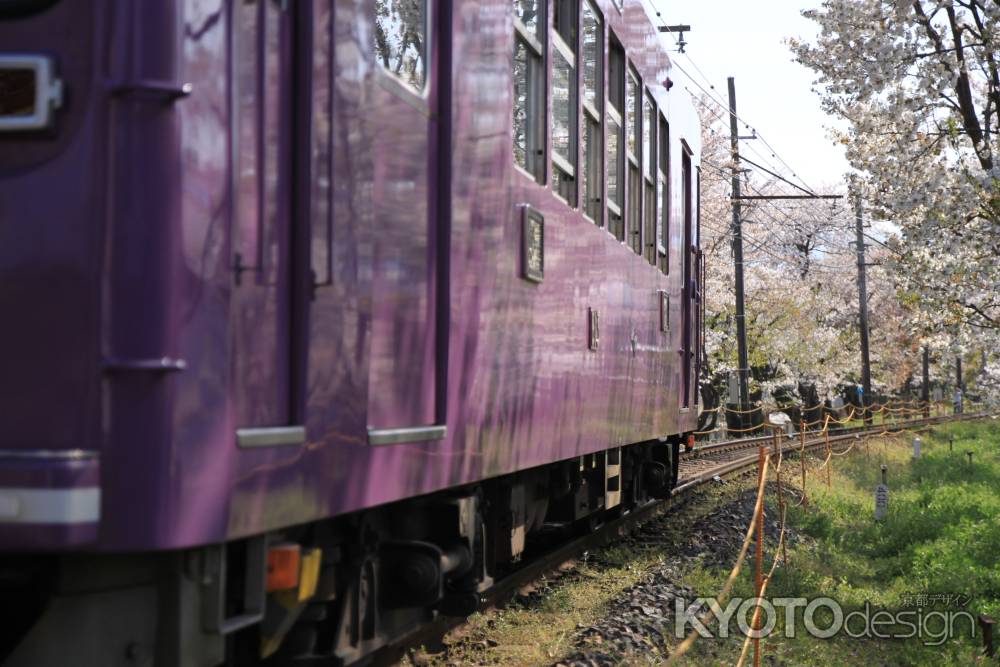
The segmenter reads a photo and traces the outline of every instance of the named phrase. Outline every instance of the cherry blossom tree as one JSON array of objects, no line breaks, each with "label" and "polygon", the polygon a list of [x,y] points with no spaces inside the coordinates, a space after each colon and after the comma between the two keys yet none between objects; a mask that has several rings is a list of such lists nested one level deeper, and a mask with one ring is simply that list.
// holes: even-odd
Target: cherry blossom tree
[{"label": "cherry blossom tree", "polygon": [[[859,323],[853,212],[841,204],[810,200],[743,203],[744,266],[749,359],[752,370],[751,392],[758,396],[765,392],[803,404],[834,396],[860,380]],[[706,375],[703,379],[717,394],[725,392],[727,377],[736,367],[734,268],[731,250],[731,158],[725,112],[703,99],[702,199],[702,244],[706,265]],[[874,389],[881,394],[897,394],[913,386],[913,379],[920,374],[921,338],[912,334],[918,326],[918,315],[902,298],[892,258],[899,250],[888,243],[869,249],[869,301]],[[754,170],[745,176],[744,193],[779,193],[782,187],[771,178]],[[824,192],[844,187],[826,186]]]},{"label": "cherry blossom tree", "polygon": [[833,133],[846,147],[848,159],[858,172],[857,186],[869,205],[870,214],[894,220],[900,227],[902,241],[897,273],[925,312],[928,329],[965,326],[1000,334],[1000,165],[997,160],[1000,136],[1000,23],[1000,3],[993,0],[826,0],[821,9],[803,12],[821,28],[817,43],[789,42],[798,61],[817,72],[821,99],[827,112],[846,121],[846,129]]}]

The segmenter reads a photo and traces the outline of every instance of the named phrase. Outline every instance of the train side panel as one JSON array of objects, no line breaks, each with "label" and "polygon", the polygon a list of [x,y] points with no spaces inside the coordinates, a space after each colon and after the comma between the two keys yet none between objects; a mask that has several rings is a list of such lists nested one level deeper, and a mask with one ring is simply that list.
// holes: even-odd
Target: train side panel
[{"label": "train side panel", "polygon": [[[67,95],[51,128],[41,133],[0,136],[0,307],[21,316],[1,331],[0,590],[0,657],[15,665],[116,664],[129,654],[161,664],[275,664],[324,656],[343,663],[359,660],[438,614],[468,615],[490,583],[516,567],[543,528],[568,535],[668,494],[676,479],[680,438],[696,424],[698,122],[687,95],[669,88],[670,62],[640,0],[596,2],[604,64],[619,41],[642,100],[656,103],[671,155],[655,198],[671,212],[661,255],[643,187],[619,201],[636,223],[619,237],[566,202],[584,197],[558,170],[583,169],[584,147],[554,166],[554,12],[544,12],[539,49],[543,168],[534,175],[514,165],[514,42],[511,2],[504,0],[303,0],[185,0],[149,4],[59,0],[26,17],[0,20],[0,67],[8,46],[53,60]],[[298,554],[303,574],[293,588],[275,588],[269,563],[276,552]],[[609,200],[606,178],[590,196]],[[576,88],[585,83],[577,60]]]},{"label": "train side panel", "polygon": [[[375,60],[372,1],[296,3],[294,9],[272,2],[231,3],[185,0],[150,13],[108,3],[87,16],[104,46],[81,42],[93,69],[84,78],[67,78],[75,114],[92,114],[63,153],[3,185],[25,202],[3,227],[10,235],[23,218],[38,223],[3,246],[12,285],[33,285],[26,293],[7,287],[6,298],[27,317],[5,334],[16,354],[4,379],[15,410],[4,411],[11,445],[91,452],[72,474],[101,493],[101,519],[83,539],[33,532],[32,544],[64,547],[76,542],[106,550],[182,547],[252,535],[636,442],[651,441],[694,429],[696,399],[679,400],[684,339],[679,325],[660,332],[660,291],[669,294],[670,321],[677,324],[694,288],[681,277],[682,140],[692,149],[691,168],[697,167],[698,122],[682,92],[664,88],[670,66],[640,2],[596,3],[606,26],[603,49],[614,34],[670,125],[670,273],[665,274],[553,194],[551,168],[541,186],[515,167],[512,155],[512,29],[510,4],[499,0],[429,3],[430,42],[420,89],[400,83]],[[524,205],[544,216],[544,279],[533,283],[522,276]],[[83,162],[93,166],[67,198],[28,196]],[[62,252],[80,280],[34,279],[29,271]],[[41,28],[69,14],[70,2],[17,23]],[[71,209],[92,222],[44,236]],[[28,438],[33,414],[46,405],[58,418]],[[14,302],[44,288],[60,295],[32,309]],[[10,547],[30,548],[16,527],[5,523],[0,534]],[[589,313],[600,315],[600,345],[589,350]],[[42,375],[59,379],[54,393],[36,385]],[[70,338],[57,318],[83,323]]]}]

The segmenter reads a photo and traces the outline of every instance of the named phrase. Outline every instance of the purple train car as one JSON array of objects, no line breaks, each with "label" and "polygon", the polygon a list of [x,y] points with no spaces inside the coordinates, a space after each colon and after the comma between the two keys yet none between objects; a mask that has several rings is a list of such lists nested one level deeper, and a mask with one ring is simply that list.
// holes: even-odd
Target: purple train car
[{"label": "purple train car", "polygon": [[633,0],[0,0],[0,446],[0,662],[14,666],[341,664],[357,662],[438,614],[468,614],[486,588],[539,548],[539,535],[579,531],[669,492],[676,480],[678,450],[697,423],[700,320],[698,228],[699,122],[688,95],[670,82],[671,62],[653,19]]}]

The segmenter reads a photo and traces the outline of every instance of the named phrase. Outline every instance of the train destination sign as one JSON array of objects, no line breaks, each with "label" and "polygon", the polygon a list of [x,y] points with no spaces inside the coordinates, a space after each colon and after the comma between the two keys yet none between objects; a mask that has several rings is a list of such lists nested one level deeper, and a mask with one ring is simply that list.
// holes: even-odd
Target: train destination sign
[{"label": "train destination sign", "polygon": [[522,255],[523,277],[531,282],[541,282],[544,277],[544,218],[540,212],[525,204],[523,218],[522,247]]}]

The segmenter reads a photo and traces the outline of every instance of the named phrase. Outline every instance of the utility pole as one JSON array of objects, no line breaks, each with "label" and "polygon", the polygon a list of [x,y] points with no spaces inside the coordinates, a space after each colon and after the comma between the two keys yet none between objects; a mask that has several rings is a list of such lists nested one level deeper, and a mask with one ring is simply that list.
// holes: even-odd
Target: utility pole
[{"label": "utility pole", "polygon": [[922,392],[923,414],[925,418],[929,418],[930,414],[930,401],[929,378],[929,347],[925,345],[923,349],[923,381]]},{"label": "utility pole", "polygon": [[[732,173],[732,185],[733,197],[732,206],[733,246],[735,277],[736,318],[738,355],[739,409],[744,411],[749,409],[749,368],[746,338],[744,289],[743,243],[741,225],[741,193],[738,143],[739,137],[736,110],[735,85],[733,77],[728,77],[728,87],[730,114],[731,146],[733,164]],[[740,414],[740,423],[743,428],[744,414]]]},{"label": "utility pole", "polygon": [[862,216],[862,202],[860,194],[856,194],[856,235],[858,278],[861,354],[862,360],[863,412],[866,424],[870,424],[872,420],[868,407],[871,403],[871,385],[867,296],[865,250]]}]

